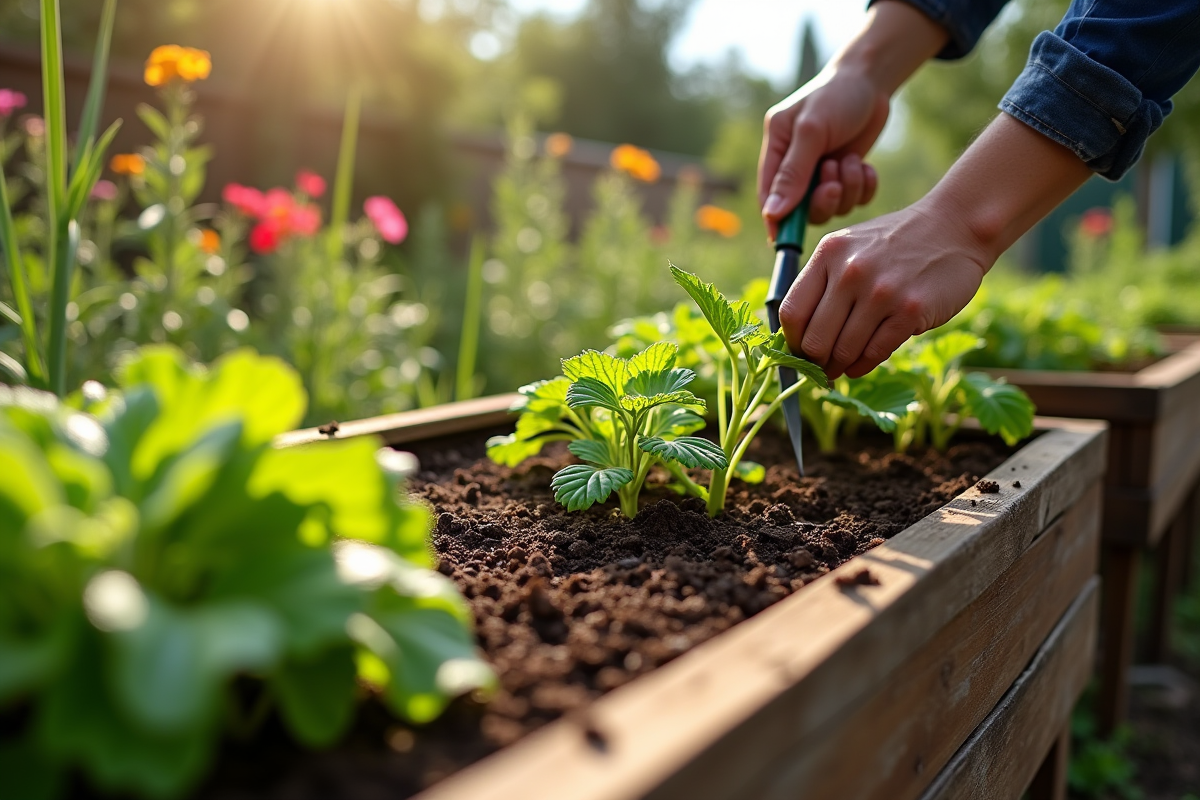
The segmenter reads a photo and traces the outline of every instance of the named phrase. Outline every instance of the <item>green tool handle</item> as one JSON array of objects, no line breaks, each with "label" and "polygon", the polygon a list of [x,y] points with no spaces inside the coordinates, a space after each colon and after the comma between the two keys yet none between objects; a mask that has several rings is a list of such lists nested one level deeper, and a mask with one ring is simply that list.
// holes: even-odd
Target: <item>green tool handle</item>
[{"label": "green tool handle", "polygon": [[803,249],[812,194],[820,182],[820,163],[817,164],[807,190],[799,203],[780,223],[775,241],[776,261],[767,297],[769,320],[772,332],[778,330],[778,308],[797,277],[801,268],[800,259]]},{"label": "green tool handle", "polygon": [[803,250],[812,193],[814,186],[810,186],[799,204],[780,222],[775,243],[776,250],[784,248],[791,248],[799,251]]}]

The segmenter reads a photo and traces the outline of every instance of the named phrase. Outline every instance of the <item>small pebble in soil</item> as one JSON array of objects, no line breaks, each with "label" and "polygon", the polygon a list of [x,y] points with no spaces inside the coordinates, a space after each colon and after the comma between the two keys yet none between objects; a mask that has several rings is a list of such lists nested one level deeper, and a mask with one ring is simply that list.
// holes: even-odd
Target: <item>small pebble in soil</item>
[{"label": "small pebble in soil", "polygon": [[972,507],[977,506],[977,501],[973,499],[969,501]]},{"label": "small pebble in soil", "polygon": [[326,424],[319,427],[317,432],[328,437],[333,437],[340,429],[339,423],[335,420],[333,420]]},{"label": "small pebble in soil", "polygon": [[1022,488],[1022,483],[1018,480],[1013,482],[1014,489],[1015,488]]},{"label": "small pebble in soil", "polygon": [[852,573],[842,574],[836,576],[835,581],[839,587],[847,588],[858,586],[875,586],[880,585],[880,582],[868,569],[864,568]]},{"label": "small pebble in soil", "polygon": [[991,480],[981,480],[976,484],[976,488],[982,493],[988,494],[993,493],[997,493],[1001,490],[998,482]]}]

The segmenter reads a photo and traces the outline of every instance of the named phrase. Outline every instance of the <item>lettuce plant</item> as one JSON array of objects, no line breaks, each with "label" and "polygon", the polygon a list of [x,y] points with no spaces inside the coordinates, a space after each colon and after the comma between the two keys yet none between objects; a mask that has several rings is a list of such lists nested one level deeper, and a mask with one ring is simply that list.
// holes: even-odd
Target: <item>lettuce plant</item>
[{"label": "lettuce plant", "polygon": [[962,331],[951,331],[917,339],[892,356],[886,368],[898,379],[908,383],[917,399],[894,429],[896,450],[903,451],[913,444],[921,445],[927,441],[940,451],[945,451],[953,435],[967,419],[976,418],[987,433],[998,434],[1011,446],[1032,433],[1035,408],[1028,396],[1019,388],[980,372],[968,373],[961,367],[964,356],[984,346],[983,339]]},{"label": "lettuce plant", "polygon": [[19,710],[0,739],[0,796],[54,797],[69,769],[78,768],[100,789],[160,797],[180,794],[200,777],[223,733],[246,736],[273,709],[297,741],[310,746],[329,745],[350,726],[360,684],[373,687],[396,714],[419,723],[436,717],[452,696],[490,686],[494,677],[476,653],[468,608],[451,583],[432,569],[427,510],[397,499],[397,478],[374,443],[364,439],[277,450],[271,439],[300,421],[306,404],[299,379],[283,362],[238,350],[207,370],[189,365],[177,349],[160,347],[141,350],[121,370],[119,394],[89,383],[71,408],[34,389],[0,387],[0,584],[0,707]]},{"label": "lettuce plant", "polygon": [[676,367],[678,347],[661,341],[627,359],[591,350],[562,362],[563,376],[522,387],[521,413],[515,433],[488,441],[488,455],[499,463],[513,466],[540,451],[547,441],[568,440],[568,449],[585,463],[566,466],[551,481],[557,500],[571,511],[585,509],[617,492],[621,511],[631,519],[637,512],[637,500],[651,467],[659,463],[679,480],[691,483],[682,468],[725,469],[727,457],[711,440],[686,435],[703,427],[705,421],[696,414],[705,404],[687,389],[695,377],[693,370]]}]

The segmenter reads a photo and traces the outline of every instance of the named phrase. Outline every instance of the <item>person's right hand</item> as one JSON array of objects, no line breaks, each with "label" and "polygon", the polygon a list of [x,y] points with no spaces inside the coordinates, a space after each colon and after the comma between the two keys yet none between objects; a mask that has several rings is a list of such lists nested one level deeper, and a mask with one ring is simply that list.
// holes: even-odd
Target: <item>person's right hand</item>
[{"label": "person's right hand", "polygon": [[821,176],[810,203],[809,221],[817,225],[871,201],[879,183],[875,170],[861,160],[882,131],[888,117],[890,92],[878,86],[865,72],[845,64],[831,63],[820,75],[768,111],[759,165],[759,202],[772,240],[776,235],[779,222],[800,202],[812,179],[813,171],[821,161]]}]

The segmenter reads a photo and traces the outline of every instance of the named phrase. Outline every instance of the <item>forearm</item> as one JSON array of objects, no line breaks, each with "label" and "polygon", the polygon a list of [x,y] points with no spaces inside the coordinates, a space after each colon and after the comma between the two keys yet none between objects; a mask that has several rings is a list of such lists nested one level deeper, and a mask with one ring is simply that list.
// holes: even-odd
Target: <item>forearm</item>
[{"label": "forearm", "polygon": [[864,27],[830,62],[823,72],[851,71],[865,76],[881,91],[890,96],[925,62],[941,51],[950,39],[946,29],[912,6],[900,0],[881,0],[870,7]]},{"label": "forearm", "polygon": [[979,244],[988,267],[1021,236],[1084,183],[1092,173],[1088,166],[1073,152],[1006,114],[1000,114],[971,146],[930,193],[917,204],[917,209],[949,225],[962,226],[963,233]]}]

